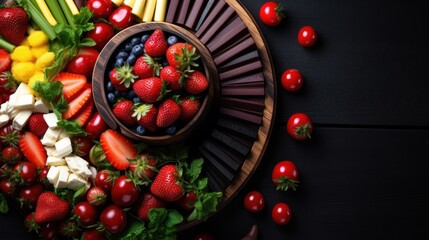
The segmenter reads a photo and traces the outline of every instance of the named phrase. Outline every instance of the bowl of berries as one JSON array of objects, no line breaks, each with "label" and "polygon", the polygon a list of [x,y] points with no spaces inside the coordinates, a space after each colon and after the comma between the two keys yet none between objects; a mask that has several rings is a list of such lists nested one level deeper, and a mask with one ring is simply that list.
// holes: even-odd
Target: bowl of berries
[{"label": "bowl of berries", "polygon": [[218,89],[218,74],[213,60],[208,50],[193,33],[179,26],[163,22],[139,23],[120,32],[111,39],[102,50],[96,63],[93,74],[93,90],[95,104],[102,117],[110,127],[133,139],[153,145],[166,145],[189,140],[203,126],[208,123],[209,116],[216,104]]}]

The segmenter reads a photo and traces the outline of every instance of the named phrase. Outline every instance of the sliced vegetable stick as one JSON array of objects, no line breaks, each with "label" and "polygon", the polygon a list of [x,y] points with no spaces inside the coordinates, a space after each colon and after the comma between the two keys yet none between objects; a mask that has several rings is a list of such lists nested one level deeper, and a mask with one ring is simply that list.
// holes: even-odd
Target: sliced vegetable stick
[{"label": "sliced vegetable stick", "polygon": [[141,18],[145,4],[146,0],[136,0],[136,1],[132,9],[132,13],[136,16],[140,18]]},{"label": "sliced vegetable stick", "polygon": [[156,3],[157,0],[147,0],[146,3],[142,19],[142,21],[147,22],[148,22],[152,21],[155,9]]},{"label": "sliced vegetable stick", "polygon": [[154,21],[158,21],[161,22],[165,21],[165,18],[167,6],[167,0],[157,0],[156,3],[154,19]]},{"label": "sliced vegetable stick", "polygon": [[63,13],[63,12],[61,9],[57,0],[45,0],[45,2],[49,9],[52,14],[58,23],[63,24],[67,24],[67,22],[66,18]]},{"label": "sliced vegetable stick", "polygon": [[123,4],[129,6],[131,8],[133,8],[134,4],[135,4],[136,0],[124,0]]},{"label": "sliced vegetable stick", "polygon": [[50,11],[44,0],[36,0],[36,2],[43,15],[51,26],[55,26],[57,23],[57,22]]},{"label": "sliced vegetable stick", "polygon": [[123,1],[124,0],[112,0],[112,3],[118,7],[121,5],[122,5]]},{"label": "sliced vegetable stick", "polygon": [[79,10],[76,5],[74,1],[72,0],[65,0],[72,14],[75,15],[79,14]]}]

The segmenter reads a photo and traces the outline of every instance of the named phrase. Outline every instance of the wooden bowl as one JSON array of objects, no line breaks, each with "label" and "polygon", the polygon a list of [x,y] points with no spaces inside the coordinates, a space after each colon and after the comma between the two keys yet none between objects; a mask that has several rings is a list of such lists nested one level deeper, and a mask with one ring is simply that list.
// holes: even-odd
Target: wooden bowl
[{"label": "wooden bowl", "polygon": [[[94,91],[93,92],[94,99],[97,109],[107,124],[113,129],[132,139],[144,142],[151,145],[167,145],[187,141],[208,121],[205,121],[216,104],[219,90],[219,78],[213,58],[208,50],[193,33],[179,26],[173,24],[162,22],[152,22],[148,23],[140,23],[132,26],[120,32],[109,41],[100,53],[93,72],[92,82]],[[209,83],[209,85],[201,104],[201,108],[194,118],[179,129],[174,134],[154,135],[139,135],[119,121],[113,113],[107,99],[107,95],[105,87],[109,71],[111,69],[114,56],[118,49],[134,37],[147,33],[149,34],[156,29],[161,29],[166,33],[174,35],[193,45],[197,50],[200,55],[205,75]]]}]

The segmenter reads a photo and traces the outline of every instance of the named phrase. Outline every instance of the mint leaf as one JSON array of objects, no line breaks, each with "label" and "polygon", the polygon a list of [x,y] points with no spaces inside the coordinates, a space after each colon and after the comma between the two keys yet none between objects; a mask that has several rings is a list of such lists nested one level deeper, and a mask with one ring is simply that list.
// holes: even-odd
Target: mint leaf
[{"label": "mint leaf", "polygon": [[178,211],[170,209],[160,208],[154,208],[149,211],[148,218],[149,216],[149,222],[147,227],[147,231],[145,231],[141,239],[154,240],[162,239],[165,240],[172,240],[176,239],[176,226],[183,221],[183,217]]},{"label": "mint leaf", "polygon": [[204,160],[201,158],[200,158],[192,161],[190,166],[189,171],[187,171],[189,175],[187,177],[190,179],[188,180],[192,185],[199,177],[203,166]]},{"label": "mint leaf", "polygon": [[217,207],[222,197],[222,192],[210,192],[208,193],[202,193],[198,194],[198,198],[196,202],[194,204],[194,209],[188,217],[187,219],[188,221],[201,220],[206,221],[209,216],[217,210]]},{"label": "mint leaf", "polygon": [[82,127],[80,123],[76,120],[60,120],[57,122],[57,126],[63,127],[63,128],[69,135],[74,136],[86,136],[86,133],[84,129],[82,129]]},{"label": "mint leaf", "polygon": [[90,10],[86,7],[82,7],[80,10],[79,14],[73,16],[76,27],[82,31],[89,31],[93,29],[94,28],[94,24],[91,22],[90,21],[92,17],[92,14]]},{"label": "mint leaf", "polygon": [[9,207],[6,199],[3,193],[0,192],[0,213],[5,214],[9,211]]},{"label": "mint leaf", "polygon": [[58,95],[62,93],[62,87],[63,87],[62,83],[58,81],[52,82],[43,82],[37,81],[33,86],[33,90],[37,91],[42,97],[51,102],[55,100],[56,99]]},{"label": "mint leaf", "polygon": [[63,94],[61,94],[61,96],[59,100],[55,103],[54,108],[60,113],[62,113],[69,109],[68,103]]},{"label": "mint leaf", "polygon": [[91,47],[96,45],[95,41],[90,38],[82,38],[79,44],[79,47]]}]

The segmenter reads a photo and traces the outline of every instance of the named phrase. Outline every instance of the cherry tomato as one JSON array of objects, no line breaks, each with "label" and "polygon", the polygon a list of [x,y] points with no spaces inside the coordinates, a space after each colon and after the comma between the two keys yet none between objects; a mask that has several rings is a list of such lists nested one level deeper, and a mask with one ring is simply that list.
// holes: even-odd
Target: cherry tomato
[{"label": "cherry tomato", "polygon": [[98,229],[93,228],[92,229],[88,229],[83,232],[82,236],[82,240],[105,240],[107,239],[104,233],[97,230]]},{"label": "cherry tomato", "polygon": [[135,203],[138,199],[140,193],[138,189],[132,180],[128,178],[124,175],[120,175],[115,181],[112,187],[111,192],[111,198],[113,202],[117,205],[121,207],[128,207]]},{"label": "cherry tomato", "polygon": [[114,7],[113,6],[112,2],[109,0],[88,0],[86,3],[86,5],[91,12],[93,13],[93,17],[96,19],[102,18],[107,19],[112,12]]},{"label": "cherry tomato", "polygon": [[110,15],[108,19],[108,20],[112,25],[120,30],[122,30],[132,25],[133,21],[133,17],[132,10],[129,6],[123,5],[114,10]]},{"label": "cherry tomato", "polygon": [[110,192],[113,185],[114,180],[113,179],[113,174],[110,170],[104,169],[97,173],[95,180],[95,185],[101,188],[107,193],[109,193]]},{"label": "cherry tomato", "polygon": [[284,160],[277,163],[273,169],[272,174],[272,182],[278,187],[275,189],[285,191],[291,188],[294,190],[296,189],[298,183],[299,177],[297,169],[294,163],[288,160]]},{"label": "cherry tomato", "polygon": [[97,208],[90,204],[86,201],[81,201],[75,205],[73,209],[73,213],[78,216],[78,220],[82,225],[87,226],[96,223],[98,215],[98,213]]},{"label": "cherry tomato", "polygon": [[0,156],[2,160],[3,161],[11,165],[12,165],[16,164],[22,160],[23,156],[22,152],[21,151],[18,147],[12,146],[6,146],[2,151],[0,155]]},{"label": "cherry tomato", "polygon": [[105,229],[109,232],[113,234],[119,233],[119,232],[123,231],[126,226],[127,222],[127,219],[125,214],[123,210],[119,207],[113,204],[108,206],[101,212],[100,217],[100,221],[103,225]]},{"label": "cherry tomato", "polygon": [[184,193],[186,194],[178,200],[178,205],[184,209],[188,211],[192,210],[194,207],[194,203],[196,202],[197,198],[197,196],[195,192],[191,191],[191,192]]},{"label": "cherry tomato", "polygon": [[284,17],[284,9],[282,4],[274,1],[269,1],[264,3],[261,7],[259,11],[259,16],[261,20],[265,25],[270,26],[275,26],[279,25],[282,21]]},{"label": "cherry tomato", "polygon": [[75,154],[81,157],[87,156],[89,153],[94,144],[90,138],[88,137],[74,136],[76,137],[72,137],[72,140],[74,152]]},{"label": "cherry tomato", "polygon": [[31,208],[36,206],[37,201],[40,195],[44,192],[44,188],[42,184],[37,182],[33,184],[34,185],[23,187],[24,188],[20,189],[19,194],[20,201],[24,202],[23,203]]},{"label": "cherry tomato", "polygon": [[34,164],[30,162],[24,161],[26,162],[21,162],[17,164],[13,167],[14,172],[18,173],[20,178],[17,183],[21,183],[28,186],[29,185],[33,184],[38,179],[38,175],[37,166]]},{"label": "cherry tomato", "polygon": [[303,26],[298,33],[298,41],[301,46],[305,47],[309,47],[313,46],[316,42],[317,38],[317,34],[314,28],[310,26]]},{"label": "cherry tomato", "polygon": [[287,122],[286,129],[287,132],[293,139],[301,141],[306,139],[311,138],[311,134],[313,130],[313,125],[311,120],[307,114],[303,113],[296,113],[292,115],[291,115],[288,120]]},{"label": "cherry tomato", "polygon": [[104,132],[108,127],[106,123],[98,112],[95,112],[91,117],[87,124],[85,128],[85,130],[90,138],[94,140],[97,139],[98,139],[102,132]]},{"label": "cherry tomato", "polygon": [[6,178],[3,178],[0,182],[0,190],[7,196],[12,197],[14,194],[16,190],[16,187],[14,182]]},{"label": "cherry tomato", "polygon": [[24,222],[24,226],[28,232],[33,232],[38,231],[40,227],[36,222],[34,218],[34,212],[26,215]]},{"label": "cherry tomato", "polygon": [[244,199],[244,205],[247,211],[254,213],[262,211],[263,207],[264,209],[265,201],[263,195],[258,191],[249,191],[251,192],[247,193]]},{"label": "cherry tomato", "polygon": [[84,47],[86,48],[81,48],[76,56],[69,62],[67,66],[67,70],[68,72],[78,74],[85,75],[88,80],[92,79],[92,74],[96,61],[98,57],[99,53],[95,48],[89,47]]},{"label": "cherry tomato", "polygon": [[280,202],[275,205],[272,210],[272,219],[275,223],[279,225],[283,225],[287,224],[290,220],[292,216],[292,215],[291,211],[289,207],[286,203]]},{"label": "cherry tomato", "polygon": [[42,225],[40,231],[39,230],[39,235],[42,239],[47,240],[52,240],[57,239],[58,235],[59,235],[58,226],[56,222],[51,222]]},{"label": "cherry tomato", "polygon": [[113,27],[109,24],[104,22],[96,22],[98,23],[94,23],[94,29],[91,30],[86,33],[86,37],[90,38],[95,41],[96,45],[93,47],[95,48],[100,52],[107,43],[115,34]]},{"label": "cherry tomato", "polygon": [[295,92],[301,89],[301,88],[303,84],[303,79],[301,74],[299,70],[295,69],[288,69],[284,71],[281,77],[281,82],[282,86],[286,91],[291,92]]}]

